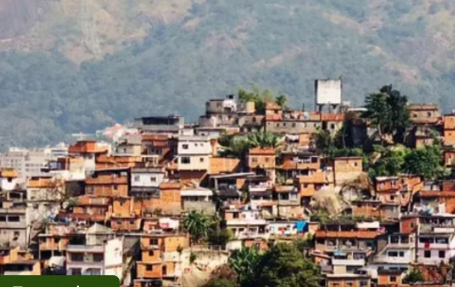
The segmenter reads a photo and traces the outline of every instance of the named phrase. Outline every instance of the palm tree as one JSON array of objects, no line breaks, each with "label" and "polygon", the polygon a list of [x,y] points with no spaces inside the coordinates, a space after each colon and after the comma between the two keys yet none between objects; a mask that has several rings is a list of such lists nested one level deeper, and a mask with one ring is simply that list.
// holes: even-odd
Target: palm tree
[{"label": "palm tree", "polygon": [[275,100],[276,104],[278,104],[282,109],[286,109],[288,108],[287,105],[287,97],[285,95],[281,95],[275,98],[277,99]]},{"label": "palm tree", "polygon": [[229,263],[231,267],[235,270],[239,277],[239,282],[244,282],[252,279],[253,273],[256,266],[260,257],[260,256],[256,249],[251,247],[243,247],[242,249],[237,251],[233,253],[229,259]]},{"label": "palm tree", "polygon": [[275,147],[273,148],[279,147],[282,143],[280,136],[274,133],[268,132],[264,130],[262,130],[248,135],[247,137],[247,141],[250,147]]},{"label": "palm tree", "polygon": [[209,222],[208,217],[203,214],[193,210],[185,216],[183,220],[183,224],[185,228],[189,233],[191,237],[191,244],[199,242],[202,238],[207,236],[207,232],[209,227]]}]

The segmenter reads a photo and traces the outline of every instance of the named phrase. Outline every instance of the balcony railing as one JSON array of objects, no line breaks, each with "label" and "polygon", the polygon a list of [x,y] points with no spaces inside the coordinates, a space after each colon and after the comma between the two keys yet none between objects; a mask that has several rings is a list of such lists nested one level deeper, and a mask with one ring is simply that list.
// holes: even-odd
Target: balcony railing
[{"label": "balcony railing", "polygon": [[67,247],[67,251],[70,252],[79,252],[98,253],[103,253],[104,251],[104,247],[99,245],[92,246],[86,245],[68,245]]}]

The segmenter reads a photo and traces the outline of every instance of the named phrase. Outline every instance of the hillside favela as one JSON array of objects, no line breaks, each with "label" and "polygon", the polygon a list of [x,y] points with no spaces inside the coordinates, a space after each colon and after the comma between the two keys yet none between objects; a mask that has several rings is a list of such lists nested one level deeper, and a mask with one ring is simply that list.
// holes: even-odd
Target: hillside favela
[{"label": "hillside favela", "polygon": [[136,118],[126,125],[115,124],[92,135],[78,134],[73,142],[40,149],[11,148],[1,155],[0,242],[0,275],[116,275],[122,286],[140,287],[163,286],[233,286],[325,286],[329,287],[412,286],[440,287],[452,285],[455,250],[455,177],[452,169],[455,164],[455,114],[442,114],[439,105],[413,102],[389,84],[366,95],[362,105],[354,106],[344,97],[342,79],[314,80],[314,103],[310,108],[290,106],[286,97],[259,90],[239,90],[237,94],[217,97],[200,104],[205,107],[205,112],[194,124],[177,115],[151,115]]}]

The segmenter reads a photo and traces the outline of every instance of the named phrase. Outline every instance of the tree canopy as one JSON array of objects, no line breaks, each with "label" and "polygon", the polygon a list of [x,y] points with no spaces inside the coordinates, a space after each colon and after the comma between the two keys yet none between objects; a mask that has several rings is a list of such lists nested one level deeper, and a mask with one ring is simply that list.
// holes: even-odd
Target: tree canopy
[{"label": "tree canopy", "polygon": [[373,93],[367,96],[365,100],[367,111],[363,113],[363,117],[369,119],[371,123],[377,130],[379,139],[383,144],[388,135],[392,136],[395,143],[403,143],[406,135],[406,131],[409,125],[409,111],[407,105],[408,100],[406,96],[402,96],[400,92],[392,88],[392,84],[381,88],[379,93]]},{"label": "tree canopy", "polygon": [[319,281],[320,271],[316,265],[314,265],[310,259],[305,257],[303,254],[294,244],[276,244],[260,258],[254,270],[253,286],[276,287],[299,287],[303,286],[312,287],[319,287],[320,285]]}]

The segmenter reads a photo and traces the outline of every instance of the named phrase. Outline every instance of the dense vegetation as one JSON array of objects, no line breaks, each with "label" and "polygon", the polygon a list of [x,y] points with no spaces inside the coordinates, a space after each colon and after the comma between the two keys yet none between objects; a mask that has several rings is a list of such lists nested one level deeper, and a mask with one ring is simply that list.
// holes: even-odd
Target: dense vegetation
[{"label": "dense vegetation", "polygon": [[238,286],[243,287],[261,286],[268,287],[295,287],[302,286],[315,287],[319,286],[320,269],[309,259],[305,256],[303,250],[299,248],[298,242],[291,244],[281,243],[274,245],[264,253],[260,254],[252,247],[243,249],[233,253],[229,261],[229,266],[224,266],[214,272],[210,280],[204,287],[234,287]]},{"label": "dense vegetation", "polygon": [[[62,21],[49,32],[58,39],[53,47],[41,52],[35,47],[32,53],[8,52],[0,54],[0,146],[37,146],[54,142],[73,132],[92,132],[115,122],[123,123],[137,116],[156,114],[179,113],[194,121],[203,112],[205,99],[235,92],[238,88],[249,88],[252,83],[275,90],[276,95],[287,94],[290,106],[312,108],[313,79],[342,76],[344,83],[344,98],[360,105],[365,96],[383,84],[394,83],[394,87],[406,92],[411,101],[435,101],[448,110],[452,107],[450,98],[454,91],[452,84],[455,74],[451,40],[454,24],[450,14],[455,10],[454,1],[405,0],[401,1],[321,0],[287,0],[278,2],[270,0],[211,0],[196,2],[176,21],[159,21],[149,20],[153,27],[144,39],[134,43],[117,41],[115,52],[99,61],[85,62],[78,66],[67,59],[68,49],[60,54],[70,42],[79,43],[76,36],[82,33],[76,23]],[[114,19],[141,23],[140,18],[110,15]],[[44,17],[55,17],[48,12]]]}]

